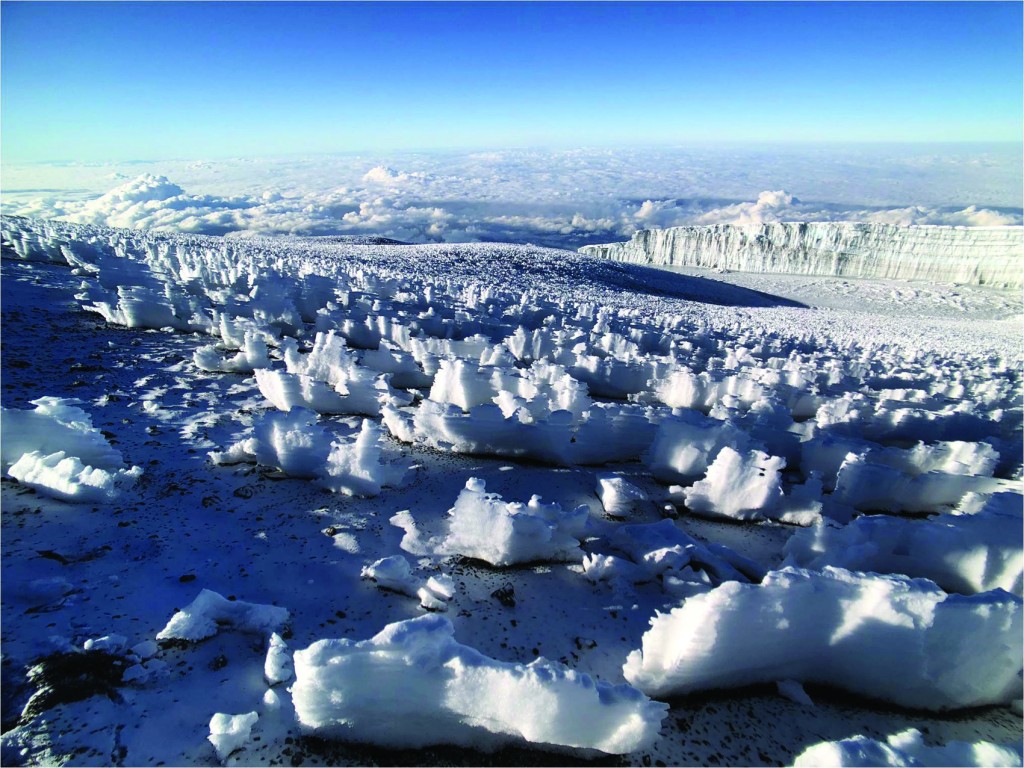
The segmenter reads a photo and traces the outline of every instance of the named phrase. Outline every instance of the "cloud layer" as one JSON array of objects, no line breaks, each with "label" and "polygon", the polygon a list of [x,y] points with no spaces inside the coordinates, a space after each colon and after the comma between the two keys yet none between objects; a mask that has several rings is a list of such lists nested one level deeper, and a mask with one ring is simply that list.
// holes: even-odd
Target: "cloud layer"
[{"label": "cloud layer", "polygon": [[[96,165],[41,165],[5,167],[4,213],[111,226],[211,234],[375,234],[413,242],[514,241],[574,248],[583,244],[626,239],[638,228],[699,224],[845,220],[894,223],[993,226],[1021,224],[1020,163],[1012,163],[1015,149],[997,148],[981,151],[846,151],[701,153],[663,150],[516,151],[439,155],[398,155],[385,159],[356,156]],[[780,182],[800,196],[777,188]]]}]

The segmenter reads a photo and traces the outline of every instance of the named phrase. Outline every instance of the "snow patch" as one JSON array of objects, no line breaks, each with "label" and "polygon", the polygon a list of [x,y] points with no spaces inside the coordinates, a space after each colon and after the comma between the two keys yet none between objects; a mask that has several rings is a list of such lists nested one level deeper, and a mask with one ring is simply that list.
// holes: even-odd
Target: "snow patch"
[{"label": "snow patch", "polygon": [[1022,765],[1022,751],[1020,746],[1000,745],[985,741],[970,742],[954,741],[938,746],[926,746],[922,733],[912,728],[897,734],[890,735],[884,743],[861,735],[839,741],[819,743],[811,746],[795,757],[794,768],[842,768],[848,766],[973,766],[999,768]]},{"label": "snow patch", "polygon": [[485,481],[470,477],[443,524],[444,532],[437,536],[426,538],[408,511],[402,511],[391,518],[391,523],[405,531],[401,544],[402,549],[416,555],[442,556],[459,555],[480,559],[497,566],[548,560],[563,561],[581,561],[583,554],[579,546],[589,518],[589,509],[584,505],[565,512],[558,503],[544,504],[537,494],[527,503],[504,501],[499,494],[486,492]]},{"label": "snow patch", "polygon": [[288,621],[289,613],[285,608],[228,599],[213,591],[203,589],[194,601],[185,608],[175,613],[162,631],[156,636],[157,640],[177,639],[197,642],[214,636],[224,627],[247,633],[269,634]]},{"label": "snow patch", "polygon": [[616,754],[632,752],[652,744],[668,708],[625,685],[613,686],[541,658],[527,665],[499,662],[455,641],[454,628],[447,618],[433,614],[388,625],[372,639],[356,642],[345,639],[320,640],[304,650],[296,651],[293,699],[299,724],[318,736],[378,744],[387,747],[422,747],[441,743],[490,749],[511,742],[572,747]]},{"label": "snow patch", "polygon": [[831,685],[906,707],[941,710],[1007,703],[1019,696],[1022,649],[1021,599],[999,590],[975,596],[947,595],[930,582],[903,577],[856,573],[826,566],[821,573],[792,568],[770,572],[760,586],[728,582],[705,594],[693,596],[667,614],[656,614],[639,650],[631,652],[623,668],[626,680],[652,696],[666,696],[787,679]]},{"label": "snow patch", "polygon": [[222,713],[216,714],[210,719],[208,740],[213,744],[219,760],[224,763],[231,754],[245,746],[249,741],[252,728],[259,719],[257,712],[250,712],[245,714],[233,715]]},{"label": "snow patch", "polygon": [[0,460],[6,473],[24,485],[57,499],[73,502],[109,502],[117,498],[123,490],[131,488],[142,474],[142,468],[136,466],[126,469],[121,455],[92,424],[90,415],[78,407],[79,400],[44,397],[32,401],[35,410],[0,408],[0,431],[3,435]]}]

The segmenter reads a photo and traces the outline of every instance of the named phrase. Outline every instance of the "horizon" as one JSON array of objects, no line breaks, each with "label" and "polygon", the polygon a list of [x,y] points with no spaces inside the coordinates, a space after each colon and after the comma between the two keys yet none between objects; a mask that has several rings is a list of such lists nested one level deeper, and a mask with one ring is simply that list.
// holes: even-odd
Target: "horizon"
[{"label": "horizon", "polygon": [[225,162],[235,160],[277,160],[293,158],[333,157],[438,156],[448,155],[455,156],[489,152],[597,152],[731,150],[789,150],[797,154],[809,150],[833,149],[838,150],[865,149],[874,150],[903,147],[924,148],[997,148],[1014,149],[1024,155],[1024,141],[979,139],[938,141],[924,140],[905,140],[901,141],[879,140],[847,141],[840,140],[790,141],[783,140],[773,141],[738,140],[646,143],[543,144],[517,145],[488,144],[442,147],[410,147],[390,149],[378,149],[367,147],[338,150],[311,151],[295,150],[250,154],[228,153],[204,156],[184,153],[177,156],[79,160],[58,157],[27,160],[0,160],[0,166],[12,167],[29,166],[65,166],[102,167],[120,165],[186,162]]}]

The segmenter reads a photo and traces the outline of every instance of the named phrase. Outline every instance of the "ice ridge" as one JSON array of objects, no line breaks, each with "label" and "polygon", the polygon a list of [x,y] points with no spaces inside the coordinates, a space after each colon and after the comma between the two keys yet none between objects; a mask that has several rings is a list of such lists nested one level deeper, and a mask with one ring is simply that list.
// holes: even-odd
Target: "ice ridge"
[{"label": "ice ridge", "polygon": [[1024,227],[901,226],[875,223],[835,222],[779,222],[773,223],[675,227],[636,231],[629,242],[591,245],[579,249],[581,253],[617,261],[662,266],[680,266],[741,271],[900,279],[993,286],[1000,288],[1021,288],[1024,277],[1020,259],[1024,251]]}]

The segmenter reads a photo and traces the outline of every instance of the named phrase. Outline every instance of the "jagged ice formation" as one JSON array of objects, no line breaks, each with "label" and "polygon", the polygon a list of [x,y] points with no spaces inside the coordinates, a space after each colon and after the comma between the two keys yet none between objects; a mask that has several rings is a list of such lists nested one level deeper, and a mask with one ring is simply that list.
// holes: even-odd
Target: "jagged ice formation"
[{"label": "jagged ice formation", "polygon": [[742,271],[919,280],[1020,288],[1024,274],[1020,261],[1024,250],[1024,229],[1018,227],[901,226],[875,223],[836,222],[781,222],[773,223],[674,227],[636,231],[629,242],[584,246],[579,252],[617,261],[664,266],[680,266]]}]

